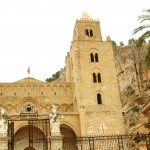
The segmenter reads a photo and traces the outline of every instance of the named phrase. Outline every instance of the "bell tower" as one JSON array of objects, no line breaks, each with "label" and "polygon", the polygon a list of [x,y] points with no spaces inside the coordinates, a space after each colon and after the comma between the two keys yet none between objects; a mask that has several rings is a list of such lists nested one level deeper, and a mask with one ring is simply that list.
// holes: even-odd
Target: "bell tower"
[{"label": "bell tower", "polygon": [[100,24],[98,20],[95,20],[93,19],[88,15],[84,12],[81,19],[76,21],[76,24],[74,29],[73,38],[74,41],[78,40],[79,41],[102,41],[100,28]]},{"label": "bell tower", "polygon": [[77,20],[75,26],[73,34],[73,40],[70,48],[70,52],[66,58],[66,82],[72,82],[74,90],[74,98],[76,105],[78,113],[79,112],[81,128],[81,132],[82,136],[87,135],[92,135],[115,134],[120,134],[124,133],[124,127],[123,118],[121,110],[121,104],[119,90],[117,80],[112,47],[111,40],[109,37],[104,41],[102,41],[100,26],[100,22],[91,18],[90,16],[83,12],[81,19]]}]

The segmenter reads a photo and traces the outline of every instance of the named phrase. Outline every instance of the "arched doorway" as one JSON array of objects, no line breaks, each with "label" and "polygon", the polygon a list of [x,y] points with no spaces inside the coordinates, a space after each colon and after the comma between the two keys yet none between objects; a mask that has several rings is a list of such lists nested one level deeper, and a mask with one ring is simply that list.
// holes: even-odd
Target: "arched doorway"
[{"label": "arched doorway", "polygon": [[[38,141],[38,140],[42,140],[42,139],[44,135],[43,133],[39,128],[35,127],[31,130],[34,131],[34,134],[30,135],[32,133],[29,133],[29,126],[25,126],[21,128],[15,133],[14,138],[14,149],[17,150],[22,150],[20,149],[29,150],[45,150],[43,149],[44,147],[43,143],[42,141]],[[33,144],[34,145],[29,147],[29,136],[32,136],[33,139],[39,138],[41,139],[37,139],[38,142],[37,143],[33,143]]]},{"label": "arched doorway", "polygon": [[25,148],[29,146],[28,141],[29,131],[28,133],[29,130],[27,126],[25,126],[21,128],[15,133],[14,138],[14,149],[18,150],[22,148]]},{"label": "arched doorway", "polygon": [[37,150],[32,147],[28,147],[23,150]]},{"label": "arched doorway", "polygon": [[62,124],[60,127],[60,131],[64,138],[76,138],[76,135],[74,131],[73,132],[73,128],[72,130],[68,125]]},{"label": "arched doorway", "polygon": [[[25,120],[8,120],[8,136],[10,137],[8,143],[8,150],[14,149],[17,150],[24,150],[28,149],[35,150],[48,150],[48,149],[50,146],[50,142],[48,142],[50,135],[50,126],[49,119],[36,119],[30,120],[32,119],[27,120],[23,119]],[[21,127],[19,128],[17,129],[17,127]],[[15,131],[16,128],[17,130]],[[23,125],[24,123],[24,127]]]},{"label": "arched doorway", "polygon": [[63,124],[60,126],[60,131],[63,136],[63,149],[70,150],[78,150],[76,140],[76,135],[74,131],[72,130],[74,129],[70,129],[72,128],[67,125]]}]

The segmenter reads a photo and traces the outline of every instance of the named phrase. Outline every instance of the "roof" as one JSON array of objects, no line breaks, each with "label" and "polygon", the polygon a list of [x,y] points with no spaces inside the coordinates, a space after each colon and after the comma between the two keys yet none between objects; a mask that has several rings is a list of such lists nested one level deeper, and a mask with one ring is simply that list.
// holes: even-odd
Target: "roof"
[{"label": "roof", "polygon": [[89,20],[93,19],[85,12],[83,12],[81,19],[85,19]]},{"label": "roof", "polygon": [[34,78],[29,77],[22,79],[15,82],[13,83],[44,83],[44,82],[36,79]]}]

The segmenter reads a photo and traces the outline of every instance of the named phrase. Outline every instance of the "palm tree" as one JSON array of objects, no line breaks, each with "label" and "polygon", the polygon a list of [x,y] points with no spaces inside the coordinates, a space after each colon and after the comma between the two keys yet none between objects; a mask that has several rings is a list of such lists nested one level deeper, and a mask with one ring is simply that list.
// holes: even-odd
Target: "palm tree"
[{"label": "palm tree", "polygon": [[[144,24],[146,25],[142,25],[137,28],[133,30],[133,34],[135,34],[139,32],[145,30],[143,29],[148,29],[148,31],[144,32],[139,38],[137,44],[138,47],[142,46],[142,44],[145,40],[146,39],[150,37],[150,33],[149,28],[150,28],[150,24]],[[138,17],[138,21],[139,19],[141,24],[142,23],[145,21],[150,21],[150,9],[145,10],[143,11],[147,13],[147,14],[142,15]]]},{"label": "palm tree", "polygon": [[145,58],[145,63],[146,61],[147,68],[150,68],[150,45],[148,48],[148,52]]},{"label": "palm tree", "polygon": [[[150,24],[142,24],[149,21],[150,21],[150,9],[147,9],[142,12],[146,13],[138,17],[138,19],[142,25],[133,30],[133,34],[140,33],[138,32],[145,31],[138,39],[136,43],[137,49],[138,60],[137,58],[136,60],[136,64],[135,68],[137,72],[137,76],[138,84],[139,89],[142,89],[140,88],[141,86],[142,79],[140,75],[140,70],[142,70],[141,66],[142,67],[140,64],[142,64],[142,60],[141,57],[140,52],[142,49],[142,47],[141,47],[144,41],[150,37]],[[148,53],[145,58],[146,65],[147,67],[145,69],[145,74],[148,79],[148,76],[150,75],[148,75],[150,71],[149,65],[149,61],[148,59],[150,58],[149,55],[150,53]],[[149,46],[150,48],[150,45]]]}]

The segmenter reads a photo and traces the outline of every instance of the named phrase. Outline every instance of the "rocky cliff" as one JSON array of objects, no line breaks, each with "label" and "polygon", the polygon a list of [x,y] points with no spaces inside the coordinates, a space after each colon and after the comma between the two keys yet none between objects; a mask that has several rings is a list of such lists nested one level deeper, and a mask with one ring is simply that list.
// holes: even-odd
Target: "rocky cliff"
[{"label": "rocky cliff", "polygon": [[148,44],[146,44],[139,48],[138,49],[135,45],[121,46],[114,47],[114,55],[117,74],[119,87],[120,88],[120,92],[122,104],[122,112],[124,117],[124,121],[126,129],[126,132],[132,132],[131,130],[142,124],[144,124],[145,121],[142,112],[143,106],[150,101],[150,70],[146,69],[145,58],[146,53],[147,55],[148,48]]}]

